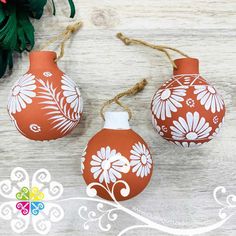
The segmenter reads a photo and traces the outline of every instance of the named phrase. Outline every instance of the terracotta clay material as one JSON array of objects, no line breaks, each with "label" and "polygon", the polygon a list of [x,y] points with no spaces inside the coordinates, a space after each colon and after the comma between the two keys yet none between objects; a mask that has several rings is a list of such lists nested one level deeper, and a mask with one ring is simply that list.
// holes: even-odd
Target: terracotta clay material
[{"label": "terracotta clay material", "polygon": [[177,145],[185,147],[190,147],[208,142],[217,135],[224,121],[225,111],[225,105],[223,100],[214,87],[209,84],[199,73],[199,61],[194,58],[182,58],[174,61],[178,69],[174,69],[174,70],[172,79],[162,85],[155,94],[151,104],[152,118],[153,126],[162,137],[171,142]]},{"label": "terracotta clay material", "polygon": [[[94,188],[96,189],[98,196],[108,200],[114,200],[105,188],[110,189],[112,195],[112,188],[114,188],[114,196],[116,200],[120,201],[132,198],[142,192],[149,182],[152,174],[153,164],[151,155],[147,145],[143,139],[128,126],[128,113],[124,112],[118,114],[115,112],[112,114],[106,113],[105,116],[106,120],[105,127],[94,136],[89,142],[84,152],[81,163],[83,176],[87,185],[94,183],[101,185],[99,186],[95,185]],[[128,185],[130,189],[130,192],[122,191],[125,187],[124,183],[119,183],[119,181],[125,181]],[[114,119],[114,124],[110,118],[111,117],[118,116],[124,120],[120,122],[119,117]]]},{"label": "terracotta clay material", "polygon": [[63,137],[71,132],[79,123],[82,113],[83,104],[79,89],[73,80],[72,80],[59,69],[55,61],[56,57],[56,53],[51,51],[34,51],[29,54],[30,64],[28,72],[15,82],[10,93],[8,104],[8,112],[18,131],[26,137],[33,140],[53,140]]}]

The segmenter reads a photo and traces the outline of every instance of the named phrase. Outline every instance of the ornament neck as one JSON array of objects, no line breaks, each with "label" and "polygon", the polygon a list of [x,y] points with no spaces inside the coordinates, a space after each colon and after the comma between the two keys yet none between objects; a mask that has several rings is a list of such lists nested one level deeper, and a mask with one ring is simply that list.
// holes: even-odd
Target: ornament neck
[{"label": "ornament neck", "polygon": [[107,129],[123,130],[127,130],[130,129],[128,118],[129,120],[129,117],[128,112],[106,112],[105,115],[105,121],[104,128]]},{"label": "ornament neck", "polygon": [[173,62],[176,64],[177,68],[174,68],[173,74],[175,75],[188,74],[199,74],[199,60],[194,58],[179,58],[181,59],[177,59]]},{"label": "ornament neck", "polygon": [[55,61],[57,57],[56,53],[52,51],[33,51],[29,53],[30,66],[30,70],[37,69],[58,68],[57,65],[57,64]]}]

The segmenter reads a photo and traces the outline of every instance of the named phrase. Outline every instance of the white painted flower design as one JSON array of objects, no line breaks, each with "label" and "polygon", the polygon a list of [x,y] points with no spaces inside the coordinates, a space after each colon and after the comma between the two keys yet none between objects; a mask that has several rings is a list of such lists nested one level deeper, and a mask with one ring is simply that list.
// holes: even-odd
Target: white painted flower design
[{"label": "white painted flower design", "polygon": [[148,149],[147,149],[145,145],[139,142],[135,144],[132,147],[130,159],[131,159],[130,165],[132,168],[132,172],[137,174],[135,175],[142,178],[145,176],[148,176],[151,172],[152,163],[152,159]]},{"label": "white painted flower design", "polygon": [[35,76],[31,74],[26,74],[20,78],[14,85],[12,89],[11,94],[9,98],[8,104],[8,108],[9,112],[15,114],[16,112],[20,112],[24,109],[26,108],[27,104],[31,104],[32,102],[32,98],[36,96],[36,93],[33,91],[36,89],[35,80]]},{"label": "white painted flower design", "polygon": [[178,107],[179,108],[182,107],[181,101],[182,103],[184,100],[184,98],[182,97],[186,96],[186,88],[185,86],[181,86],[181,87],[170,89],[164,89],[158,90],[154,96],[153,100],[152,109],[153,113],[155,114],[158,119],[165,120],[167,116],[168,118],[172,117],[172,112],[176,112]]},{"label": "white painted flower design", "polygon": [[121,178],[122,177],[122,173],[128,173],[130,167],[128,159],[124,157],[119,153],[118,153],[113,148],[113,150],[108,146],[106,147],[102,147],[98,152],[97,150],[97,154],[92,156],[92,160],[90,163],[92,167],[91,166],[91,171],[93,174],[94,179],[100,178],[99,179],[100,184],[104,181],[109,184],[111,182],[116,182],[116,180]]},{"label": "white painted flower design", "polygon": [[224,103],[220,95],[218,95],[214,87],[207,85],[209,86],[196,85],[195,88],[194,94],[197,94],[197,100],[200,100],[201,105],[205,105],[204,106],[206,110],[211,110],[212,113],[219,112],[220,112],[221,109],[223,109]]},{"label": "white painted flower design", "polygon": [[81,160],[81,170],[82,174],[83,174],[85,167],[84,165],[85,157],[87,153],[86,150],[87,152],[87,146],[86,146],[83,152]]},{"label": "white painted flower design", "polygon": [[190,107],[194,107],[195,105],[195,103],[193,99],[191,98],[190,98],[186,100],[186,104]]},{"label": "white painted flower design", "polygon": [[[54,201],[58,200],[62,196],[63,192],[63,186],[59,183],[52,180],[52,177],[49,171],[45,169],[40,169],[35,172],[31,178],[25,169],[19,167],[15,167],[11,173],[9,178],[0,182],[0,195],[8,200],[0,204],[0,219],[3,219],[9,221],[12,229],[15,233],[19,234],[25,232],[29,228],[34,229],[36,235],[37,234],[45,235],[49,234],[53,224],[62,220],[64,216],[64,211],[62,207]],[[16,195],[23,197],[28,195],[21,195],[24,188],[28,188],[30,191],[29,198],[21,200],[17,199]],[[27,208],[24,207],[31,204],[32,208],[28,208],[28,214],[24,214],[27,212]],[[25,200],[27,205],[23,204]],[[41,207],[43,202],[44,208]],[[42,202],[39,198],[44,200]],[[37,215],[34,213],[38,212]]]},{"label": "white painted flower design", "polygon": [[200,117],[198,112],[193,112],[195,113],[188,112],[186,115],[186,119],[179,117],[178,121],[173,121],[174,126],[170,126],[172,137],[175,140],[196,140],[203,139],[209,136],[209,134],[212,129],[212,127],[210,127],[208,121],[207,123],[204,117]]},{"label": "white painted flower design", "polygon": [[67,75],[63,75],[62,78],[62,85],[61,87],[63,91],[63,94],[66,98],[67,104],[68,102],[73,110],[74,108],[74,112],[79,113],[81,113],[83,108],[83,103],[81,95],[79,89],[74,81],[70,79]]},{"label": "white painted flower design", "polygon": [[41,132],[41,127],[39,125],[35,124],[31,124],[30,126],[30,130],[36,133]]}]

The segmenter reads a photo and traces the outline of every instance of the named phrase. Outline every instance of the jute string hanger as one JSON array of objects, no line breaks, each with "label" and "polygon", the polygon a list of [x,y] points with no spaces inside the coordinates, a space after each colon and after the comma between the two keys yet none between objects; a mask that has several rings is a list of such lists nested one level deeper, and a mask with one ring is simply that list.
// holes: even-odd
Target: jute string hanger
[{"label": "jute string hanger", "polygon": [[64,55],[65,51],[65,45],[66,41],[68,41],[75,32],[76,32],[82,27],[83,23],[81,21],[77,21],[79,22],[76,22],[67,26],[65,30],[51,39],[46,43],[42,46],[40,50],[45,50],[48,46],[57,41],[61,41],[60,44],[60,52],[55,61],[56,62],[60,60]]},{"label": "jute string hanger", "polygon": [[132,115],[131,109],[127,106],[120,102],[120,99],[126,96],[132,96],[143,90],[144,88],[147,84],[148,83],[146,79],[144,79],[131,88],[125,91],[118,94],[113,98],[105,102],[101,108],[100,113],[103,120],[105,120],[104,113],[105,108],[109,107],[111,104],[115,103],[121,107],[128,112],[129,116],[129,120],[131,119]]},{"label": "jute string hanger", "polygon": [[137,45],[143,45],[148,47],[159,51],[164,53],[167,57],[170,62],[175,69],[177,68],[177,67],[168,50],[176,52],[183,56],[188,58],[189,56],[183,52],[175,48],[167,46],[161,45],[155,45],[139,39],[133,39],[126,36],[122,33],[117,33],[117,38],[118,38],[126,45],[136,44]]}]

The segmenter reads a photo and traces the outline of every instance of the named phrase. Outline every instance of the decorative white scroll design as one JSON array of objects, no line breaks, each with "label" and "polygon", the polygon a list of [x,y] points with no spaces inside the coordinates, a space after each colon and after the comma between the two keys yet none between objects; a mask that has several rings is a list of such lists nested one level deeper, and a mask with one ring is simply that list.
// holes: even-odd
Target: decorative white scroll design
[{"label": "decorative white scroll design", "polygon": [[[89,211],[86,206],[81,206],[78,211],[79,217],[84,220],[83,226],[85,230],[89,230],[91,224],[98,221],[98,226],[101,231],[109,231],[112,227],[110,223],[114,222],[118,219],[118,215],[117,211],[121,211],[127,214],[142,223],[130,226],[126,228],[119,232],[118,236],[123,235],[132,230],[135,230],[143,228],[148,228],[167,233],[171,235],[199,235],[207,233],[215,230],[219,228],[229,220],[232,216],[236,214],[236,195],[230,194],[226,195],[226,190],[223,186],[216,187],[213,193],[213,196],[215,200],[221,207],[218,215],[220,219],[216,223],[202,227],[190,228],[174,228],[170,227],[154,222],[143,216],[127,208],[122,205],[115,199],[114,192],[115,187],[119,184],[124,184],[121,194],[129,194],[130,189],[127,183],[121,180],[116,182],[110,190],[107,185],[105,187],[99,183],[93,183],[87,186],[87,192],[88,198],[73,198],[76,199],[80,199],[97,202],[96,209]],[[97,194],[97,190],[93,187],[100,187],[106,190],[108,194],[112,197],[113,201],[109,201],[98,198],[94,198]],[[224,201],[220,200],[223,194],[227,196],[223,196],[225,200]],[[109,223],[106,224],[102,223],[108,221]]]}]

